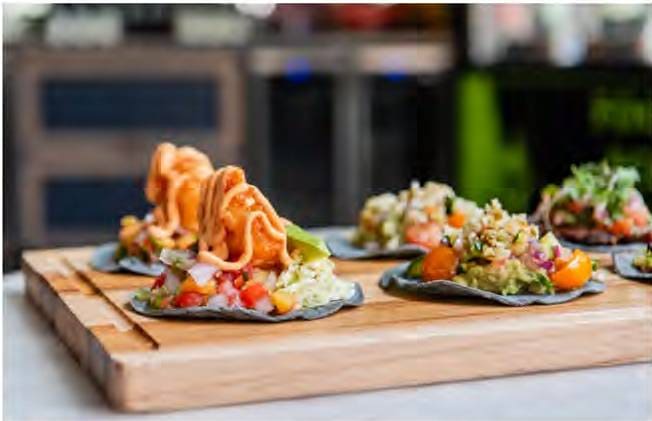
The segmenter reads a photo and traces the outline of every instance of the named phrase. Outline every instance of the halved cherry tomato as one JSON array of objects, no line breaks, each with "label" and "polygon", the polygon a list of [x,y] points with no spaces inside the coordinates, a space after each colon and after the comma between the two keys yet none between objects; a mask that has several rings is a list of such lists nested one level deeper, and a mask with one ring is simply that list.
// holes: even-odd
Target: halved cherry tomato
[{"label": "halved cherry tomato", "polygon": [[272,303],[276,309],[279,314],[283,314],[287,313],[293,309],[296,303],[296,299],[295,296],[287,292],[281,291],[275,291],[271,296]]},{"label": "halved cherry tomato", "polygon": [[630,236],[634,223],[633,218],[626,217],[620,219],[616,221],[611,225],[610,230],[613,234],[621,236]]},{"label": "halved cherry tomato", "polygon": [[250,283],[245,289],[241,290],[240,295],[241,300],[245,307],[249,308],[253,308],[259,300],[268,296],[270,296],[266,288],[262,284],[256,283]]},{"label": "halved cherry tomato", "polygon": [[591,278],[592,272],[592,263],[587,254],[580,250],[574,250],[570,258],[566,260],[558,259],[555,260],[555,266],[556,270],[550,276],[552,282],[556,290],[569,290],[578,288],[584,285]]},{"label": "halved cherry tomato", "polygon": [[176,296],[174,300],[174,305],[181,308],[198,306],[204,303],[204,297],[202,294],[195,292],[183,292]]},{"label": "halved cherry tomato", "polygon": [[423,281],[440,280],[444,280],[451,279],[456,273],[459,259],[456,253],[451,247],[439,246],[431,249],[425,257],[423,262],[422,277]]},{"label": "halved cherry tomato", "polygon": [[431,222],[429,223],[417,224],[409,226],[406,230],[405,235],[405,241],[408,243],[420,245],[429,249],[439,246],[442,236],[441,229],[438,224]]},{"label": "halved cherry tomato", "polygon": [[211,281],[207,282],[203,285],[197,284],[195,280],[189,275],[180,285],[180,292],[194,292],[205,295],[214,295],[216,292],[216,283]]},{"label": "halved cherry tomato", "polygon": [[466,222],[466,218],[464,214],[460,212],[452,212],[448,217],[448,221],[447,219],[448,225],[449,225],[456,228],[461,228],[464,224]]}]

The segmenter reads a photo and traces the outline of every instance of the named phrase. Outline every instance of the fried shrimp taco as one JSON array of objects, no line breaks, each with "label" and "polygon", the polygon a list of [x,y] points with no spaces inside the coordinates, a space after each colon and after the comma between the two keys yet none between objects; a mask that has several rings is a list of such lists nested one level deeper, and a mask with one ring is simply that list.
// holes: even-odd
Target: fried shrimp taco
[{"label": "fried shrimp taco", "polygon": [[327,316],[344,306],[362,304],[362,292],[357,284],[338,279],[333,272],[334,265],[329,259],[330,254],[323,241],[279,216],[271,204],[258,188],[248,183],[241,167],[227,166],[216,171],[202,183],[198,211],[199,235],[198,252],[164,249],[159,257],[165,265],[165,271],[155,281],[151,288],[138,290],[131,304],[138,311],[148,315],[202,317],[265,321],[280,321],[294,319],[312,319]]},{"label": "fried shrimp taco", "polygon": [[151,275],[160,274],[161,267],[155,263],[161,250],[167,248],[185,250],[196,248],[199,223],[197,219],[201,182],[213,172],[212,164],[207,156],[193,147],[186,146],[178,147],[170,143],[161,143],[152,156],[145,187],[145,197],[155,207],[143,219],[130,215],[122,217],[118,246],[108,245],[99,248],[93,260],[94,265],[97,269],[112,270],[126,269],[135,272]]}]

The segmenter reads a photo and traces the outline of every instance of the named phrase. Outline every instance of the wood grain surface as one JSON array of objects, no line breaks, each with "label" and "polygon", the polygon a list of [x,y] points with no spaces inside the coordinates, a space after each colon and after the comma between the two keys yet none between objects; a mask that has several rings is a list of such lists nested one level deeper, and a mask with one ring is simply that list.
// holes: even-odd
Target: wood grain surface
[{"label": "wood grain surface", "polygon": [[[92,271],[87,264],[93,248],[27,251],[22,258],[28,296],[48,319],[84,369],[91,374],[115,408],[128,411],[165,410],[377,389],[439,382],[652,360],[652,285],[620,278],[613,274],[606,275],[607,289],[603,294],[582,297],[569,303],[551,306],[507,307],[475,299],[431,299],[383,291],[376,285],[380,274],[398,261],[336,261],[336,270],[341,277],[362,283],[367,302],[360,308],[346,309],[326,319],[275,324],[161,319],[148,318],[132,312],[127,303],[135,288],[151,285],[152,278],[125,274],[108,274]],[[601,256],[601,263],[610,266],[609,257]]]}]

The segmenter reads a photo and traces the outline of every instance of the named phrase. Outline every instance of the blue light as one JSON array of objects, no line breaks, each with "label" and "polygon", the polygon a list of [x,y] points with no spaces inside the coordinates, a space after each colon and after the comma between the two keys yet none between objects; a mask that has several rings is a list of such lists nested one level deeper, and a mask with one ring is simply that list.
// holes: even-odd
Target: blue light
[{"label": "blue light", "polygon": [[304,57],[293,57],[287,61],[286,66],[286,71],[285,78],[294,83],[302,83],[306,81],[310,78],[312,72],[310,63],[308,59]]},{"label": "blue light", "polygon": [[407,78],[407,74],[405,71],[397,70],[393,70],[385,73],[382,76],[388,80],[392,82],[399,82],[404,80]]}]

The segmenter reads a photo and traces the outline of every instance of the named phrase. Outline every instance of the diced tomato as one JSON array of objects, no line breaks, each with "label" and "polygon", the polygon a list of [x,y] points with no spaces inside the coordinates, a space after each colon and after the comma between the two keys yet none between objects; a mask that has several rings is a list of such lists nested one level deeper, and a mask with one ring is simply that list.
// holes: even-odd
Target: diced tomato
[{"label": "diced tomato", "polygon": [[626,210],[627,215],[631,217],[635,225],[639,227],[643,227],[648,225],[650,217],[648,213],[645,209],[630,210]]},{"label": "diced tomato", "polygon": [[234,287],[240,289],[244,285],[245,281],[244,277],[243,275],[239,275],[233,282]]},{"label": "diced tomato", "polygon": [[199,305],[203,304],[204,300],[204,296],[202,294],[195,292],[183,292],[175,297],[174,302],[174,306],[182,308],[199,306]]},{"label": "diced tomato", "polygon": [[587,254],[580,250],[574,250],[570,258],[565,260],[559,258],[555,260],[555,270],[550,277],[553,284],[557,290],[569,290],[578,288],[584,285],[590,278],[592,274],[592,263]]},{"label": "diced tomato", "polygon": [[616,221],[611,225],[610,230],[614,234],[620,236],[627,236],[631,235],[632,229],[635,221],[631,218],[626,217],[620,219]]},{"label": "diced tomato", "polygon": [[575,200],[570,202],[567,205],[567,209],[573,213],[577,214],[581,213],[584,208],[584,204],[578,201]]},{"label": "diced tomato", "polygon": [[406,229],[405,240],[408,243],[420,245],[429,249],[430,249],[439,245],[442,237],[441,229],[434,221],[429,223],[417,224],[410,226]]},{"label": "diced tomato", "polygon": [[163,273],[156,278],[154,283],[151,288],[152,290],[162,287],[165,283],[167,275],[164,271]]},{"label": "diced tomato", "polygon": [[257,283],[253,283],[248,285],[245,289],[241,290],[240,295],[241,300],[245,307],[250,308],[254,308],[258,301],[269,296],[267,289],[261,284]]},{"label": "diced tomato", "polygon": [[439,280],[450,280],[456,273],[459,259],[456,253],[451,247],[439,246],[430,250],[430,251],[425,257],[423,263],[423,271],[422,278],[424,281]]},{"label": "diced tomato", "polygon": [[466,218],[464,214],[460,212],[452,212],[448,217],[448,221],[447,219],[448,225],[449,225],[456,228],[460,228],[463,227],[465,222],[466,222]]},{"label": "diced tomato", "polygon": [[232,282],[238,275],[239,277],[239,272],[231,271],[224,271],[219,273],[218,280],[218,284],[220,280],[221,281],[225,281]]}]

